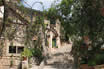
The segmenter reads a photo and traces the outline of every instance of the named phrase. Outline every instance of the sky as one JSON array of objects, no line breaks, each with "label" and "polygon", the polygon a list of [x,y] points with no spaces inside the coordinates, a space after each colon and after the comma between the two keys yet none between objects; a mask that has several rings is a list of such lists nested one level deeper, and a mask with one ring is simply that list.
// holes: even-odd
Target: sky
[{"label": "sky", "polygon": [[[35,3],[33,7],[33,9],[40,10],[42,11],[43,9],[41,4],[37,3],[34,2],[42,2],[45,10],[46,10],[51,7],[51,3],[52,5],[56,0],[23,0],[24,7],[25,5],[27,7],[32,6],[33,3]],[[57,4],[58,2],[59,4],[61,0],[58,0]],[[25,2],[24,3],[24,1],[25,1]],[[27,4],[28,4],[28,5],[27,6]]]}]

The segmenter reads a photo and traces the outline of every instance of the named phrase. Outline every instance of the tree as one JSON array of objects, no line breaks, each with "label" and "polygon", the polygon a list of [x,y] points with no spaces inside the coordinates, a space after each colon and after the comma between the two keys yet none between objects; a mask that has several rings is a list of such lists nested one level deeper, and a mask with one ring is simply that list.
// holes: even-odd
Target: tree
[{"label": "tree", "polygon": [[[73,38],[72,37],[73,41],[73,47],[72,51],[76,61],[75,60],[75,64],[77,64],[78,60],[78,57],[81,57],[81,55],[79,55],[80,50],[81,46],[82,45],[84,41],[83,40],[83,39],[86,35],[89,39],[91,43],[92,44],[90,44],[92,48],[91,51],[94,52],[90,55],[94,56],[96,55],[94,54],[99,52],[101,47],[104,43],[104,32],[103,34],[104,28],[103,29],[104,22],[103,24],[104,20],[104,16],[100,13],[103,11],[99,9],[101,9],[103,4],[100,3],[104,3],[102,1],[94,0],[62,0],[62,2],[54,8],[58,11],[57,12],[58,16],[60,16],[60,20],[62,24],[62,25],[64,28],[65,34],[67,37],[67,38],[72,36]],[[74,69],[77,69],[77,67],[75,66],[76,68]]]},{"label": "tree", "polygon": [[4,5],[4,12],[3,23],[1,25],[0,34],[0,38],[2,34],[5,27],[6,15],[6,10],[7,12],[6,8],[6,4],[5,0],[0,0],[1,5]]}]

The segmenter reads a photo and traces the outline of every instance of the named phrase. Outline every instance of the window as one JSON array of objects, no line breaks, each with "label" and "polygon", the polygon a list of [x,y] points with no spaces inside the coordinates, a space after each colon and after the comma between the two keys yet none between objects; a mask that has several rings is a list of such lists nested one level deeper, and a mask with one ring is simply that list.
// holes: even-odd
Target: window
[{"label": "window", "polygon": [[16,53],[16,46],[9,46],[9,53]]},{"label": "window", "polygon": [[22,53],[24,49],[24,47],[18,47],[17,50],[18,53]]},{"label": "window", "polygon": [[24,47],[22,46],[23,47],[17,46],[9,46],[9,53],[12,53],[19,54],[24,51]]}]

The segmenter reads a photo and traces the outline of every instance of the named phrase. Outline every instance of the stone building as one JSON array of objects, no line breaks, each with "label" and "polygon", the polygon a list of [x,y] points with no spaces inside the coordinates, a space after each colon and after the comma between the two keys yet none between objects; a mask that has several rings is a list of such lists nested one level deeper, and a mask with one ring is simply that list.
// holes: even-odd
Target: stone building
[{"label": "stone building", "polygon": [[54,47],[59,48],[61,46],[60,39],[60,21],[57,19],[53,25],[50,21],[49,23],[49,27],[47,27],[47,38],[48,42],[49,46],[48,44],[49,48],[56,48]]},{"label": "stone building", "polygon": [[[8,22],[6,24],[6,28],[3,34],[0,39],[0,50],[1,48],[0,53],[1,54],[0,61],[0,69],[9,69],[12,63],[13,63],[13,68],[17,69],[21,66],[19,66],[21,62],[21,53],[24,49],[25,45],[23,44],[25,44],[24,39],[26,32],[25,34],[27,23],[30,22],[30,18],[27,14],[27,16],[20,11],[19,11],[18,7],[13,6],[13,5],[8,3],[8,8],[9,6],[8,13]],[[59,22],[58,18],[54,24],[51,24],[50,20],[46,19],[45,18],[44,22],[46,25],[47,26],[46,29],[45,33],[47,37],[48,45],[49,48],[58,47],[60,47],[61,46],[60,41],[60,20]],[[3,16],[3,12],[4,10],[2,5],[0,8],[2,12],[0,12],[0,24],[2,25]],[[36,11],[35,13],[41,15],[39,14],[41,13]],[[37,18],[33,17],[33,21],[35,21],[35,19]]]},{"label": "stone building", "polygon": [[[13,67],[16,69],[20,67],[17,66],[19,65],[21,61],[19,60],[21,60],[20,55],[22,54],[19,54],[23,51],[24,47],[24,41],[23,43],[24,38],[24,34],[23,33],[25,29],[25,23],[24,25],[21,23],[22,21],[18,19],[18,17],[11,15],[14,13],[10,11],[12,10],[8,10],[8,18],[13,18],[12,21],[13,19],[12,23],[11,21],[6,22],[6,26],[5,24],[6,27],[4,32],[0,39],[0,69],[10,69],[10,67],[13,63]],[[3,22],[3,18],[4,6],[0,6],[0,11],[1,9],[0,14],[0,33],[2,28]]]},{"label": "stone building", "polygon": [[[31,22],[30,17],[28,14],[24,14],[24,12],[20,11],[19,7],[18,7],[11,3],[8,3],[8,17],[7,15],[8,21],[6,23],[6,28],[3,34],[0,39],[0,69],[9,69],[12,63],[14,68],[14,69],[18,69],[20,67],[21,59],[21,52],[23,52],[25,45],[24,38],[25,40],[25,34],[27,23]],[[51,21],[47,19],[47,16],[44,20],[44,22],[46,26],[46,31],[45,31],[47,42],[48,40],[48,46],[50,49],[55,48],[59,48],[61,46],[60,37],[60,26],[61,28],[60,21],[58,19],[53,23],[51,23]],[[2,6],[0,6],[0,25],[2,25],[3,17],[4,7]],[[36,19],[36,17],[34,17],[39,15],[39,17],[42,13],[38,11],[34,11],[35,13],[33,19],[33,23]],[[12,2],[16,3],[16,1],[15,0]],[[0,29],[1,31],[1,26]],[[37,40],[36,38],[35,40]]]}]

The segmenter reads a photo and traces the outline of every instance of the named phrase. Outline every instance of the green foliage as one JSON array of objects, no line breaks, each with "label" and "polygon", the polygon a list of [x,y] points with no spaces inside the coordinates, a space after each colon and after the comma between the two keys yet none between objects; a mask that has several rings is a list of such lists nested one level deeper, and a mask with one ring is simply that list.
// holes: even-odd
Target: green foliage
[{"label": "green foliage", "polygon": [[71,6],[73,2],[73,0],[62,0],[61,4],[58,5],[59,9],[59,10],[62,14],[63,16],[63,13],[65,17],[66,16],[71,12]]},{"label": "green foliage", "polygon": [[32,51],[30,49],[26,48],[24,48],[24,50],[21,54],[22,56],[27,57],[31,57],[32,55]]},{"label": "green foliage", "polygon": [[2,5],[2,0],[0,0],[0,5]]},{"label": "green foliage", "polygon": [[83,57],[80,63],[83,64],[89,64],[87,65],[92,66],[104,64],[104,52],[102,53],[96,53],[98,54],[91,56],[93,55],[88,56],[88,58],[84,57],[84,59]]},{"label": "green foliage", "polygon": [[95,66],[96,64],[97,63],[93,60],[90,60],[88,63],[89,66]]},{"label": "green foliage", "polygon": [[[65,36],[66,38],[68,37],[75,36],[76,38],[72,40],[74,40],[73,45],[73,50],[72,48],[73,52],[72,51],[73,55],[78,55],[80,58],[83,54],[83,56],[89,55],[90,56],[92,55],[93,56],[100,51],[101,46],[104,44],[104,32],[103,34],[104,29],[103,24],[104,26],[104,16],[102,16],[100,8],[102,7],[100,1],[94,0],[96,1],[90,0],[62,0],[62,2],[58,5],[56,9],[57,9],[58,12],[56,13],[60,15],[60,20],[62,24],[61,26],[63,26],[65,32]],[[79,38],[79,37],[82,38],[84,37],[82,36],[88,36],[91,42],[92,49],[91,52],[93,53],[89,53],[87,49],[82,52],[80,49],[82,44],[82,41],[80,40],[75,40]],[[96,64],[91,60],[91,62],[89,62],[89,64],[91,63],[92,65]]]},{"label": "green foliage", "polygon": [[30,14],[31,16],[30,11],[32,9],[24,7],[22,3],[19,7],[18,7],[25,16],[30,16]]},{"label": "green foliage", "polygon": [[103,54],[99,53],[95,55],[95,60],[97,65],[104,64],[104,51]]},{"label": "green foliage", "polygon": [[4,40],[0,40],[0,56],[4,55],[3,54],[4,43],[5,41]]},{"label": "green foliage", "polygon": [[33,56],[38,57],[36,58],[41,58],[42,56],[42,51],[40,49],[36,48],[37,49],[33,49],[32,52]]},{"label": "green foliage", "polygon": [[21,3],[21,0],[17,0],[18,3]]},{"label": "green foliage", "polygon": [[[71,52],[72,55],[84,56],[81,54],[84,53],[82,47],[81,49],[82,40],[80,39],[76,39],[75,37],[73,47],[72,48],[73,50]],[[85,51],[85,50],[84,49],[84,51]]]},{"label": "green foliage", "polygon": [[32,49],[32,53],[33,55],[36,59],[38,64],[40,64],[40,63],[43,59],[44,58],[42,54],[42,50],[39,48],[34,48],[36,49]]},{"label": "green foliage", "polygon": [[13,62],[13,55],[11,55],[10,63],[10,67],[12,67],[14,63]]},{"label": "green foliage", "polygon": [[[42,42],[40,38],[41,38],[40,34],[38,33],[40,33],[40,29],[42,26],[44,20],[43,16],[36,16],[36,20],[31,24],[30,22],[29,26],[26,28],[26,34],[25,38],[26,36],[25,43],[27,44],[24,44],[28,47],[32,48],[36,48],[38,47],[36,46],[41,47],[41,42]],[[35,35],[38,39],[34,42],[33,40],[32,40]]]},{"label": "green foliage", "polygon": [[58,12],[55,6],[52,6],[52,7],[48,9],[49,10],[44,13],[46,14],[48,19],[50,20],[51,24],[55,24],[56,19],[59,17],[59,14],[56,13]]},{"label": "green foliage", "polygon": [[49,19],[52,19],[50,18],[55,19],[57,15],[57,9],[56,11],[55,7],[51,7],[48,11],[47,14]]},{"label": "green foliage", "polygon": [[[62,0],[62,2],[58,5],[56,9],[57,9],[58,12],[56,13],[58,14],[62,17],[60,18],[61,22],[63,27],[64,27],[65,35],[69,36],[70,34],[70,36],[73,35],[71,36],[76,35],[81,36],[85,35],[89,35],[91,39],[94,39],[95,35],[96,36],[102,35],[98,33],[101,33],[101,30],[100,32],[101,27],[103,32],[103,26],[102,28],[103,23],[103,17],[101,16],[99,8],[100,8],[99,4],[100,3],[96,1],[94,2],[95,4],[95,8],[93,5],[93,1],[87,0],[86,1],[80,0],[75,1],[77,0]],[[103,36],[103,33],[102,34]]]}]

